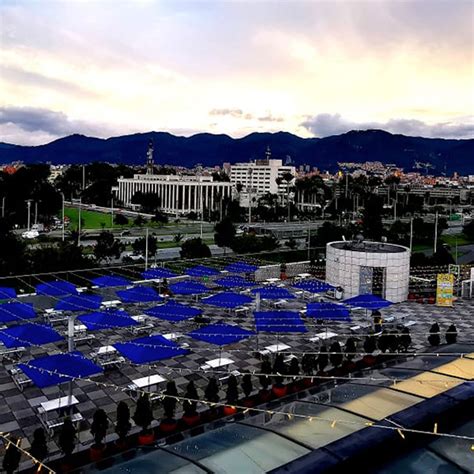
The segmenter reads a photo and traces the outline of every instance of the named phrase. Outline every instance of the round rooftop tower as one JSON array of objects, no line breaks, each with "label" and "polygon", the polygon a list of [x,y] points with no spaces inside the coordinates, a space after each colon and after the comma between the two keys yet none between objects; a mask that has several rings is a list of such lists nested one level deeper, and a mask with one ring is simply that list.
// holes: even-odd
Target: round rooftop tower
[{"label": "round rooftop tower", "polygon": [[382,242],[365,242],[361,236],[357,240],[329,242],[326,247],[326,280],[329,284],[342,287],[346,298],[368,293],[377,294],[390,301],[395,302],[406,301],[408,294],[410,263],[410,250],[406,247],[399,245]]}]

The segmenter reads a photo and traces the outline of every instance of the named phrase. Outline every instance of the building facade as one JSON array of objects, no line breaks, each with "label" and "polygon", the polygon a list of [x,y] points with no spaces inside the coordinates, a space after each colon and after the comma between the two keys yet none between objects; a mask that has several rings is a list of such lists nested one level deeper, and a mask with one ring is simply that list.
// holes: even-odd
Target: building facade
[{"label": "building facade", "polygon": [[[267,193],[277,194],[281,196],[286,196],[287,190],[287,185],[286,181],[280,184],[277,183],[277,179],[289,173],[296,178],[296,169],[294,166],[284,165],[282,159],[271,159],[267,150],[267,157],[263,160],[257,160],[247,163],[238,163],[231,166],[230,177],[231,183],[236,190],[239,184],[242,186],[241,199],[241,205],[248,207],[249,195],[251,195],[250,199],[257,198]],[[293,178],[291,184],[295,183]]]},{"label": "building facade", "polygon": [[231,182],[214,181],[212,176],[157,175],[149,174],[137,174],[130,178],[119,178],[115,190],[117,198],[126,206],[131,206],[133,197],[137,192],[157,194],[161,199],[161,210],[169,214],[181,215],[193,212],[199,213],[203,210],[210,211],[219,210],[221,201],[223,199],[232,197],[232,186]]}]

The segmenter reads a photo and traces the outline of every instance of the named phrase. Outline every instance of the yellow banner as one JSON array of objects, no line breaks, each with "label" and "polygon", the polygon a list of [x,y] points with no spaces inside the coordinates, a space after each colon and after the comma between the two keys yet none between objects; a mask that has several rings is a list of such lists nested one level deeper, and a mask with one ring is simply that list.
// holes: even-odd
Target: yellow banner
[{"label": "yellow banner", "polygon": [[454,274],[438,274],[437,277],[436,303],[436,305],[448,307],[453,305],[453,298],[454,278]]}]

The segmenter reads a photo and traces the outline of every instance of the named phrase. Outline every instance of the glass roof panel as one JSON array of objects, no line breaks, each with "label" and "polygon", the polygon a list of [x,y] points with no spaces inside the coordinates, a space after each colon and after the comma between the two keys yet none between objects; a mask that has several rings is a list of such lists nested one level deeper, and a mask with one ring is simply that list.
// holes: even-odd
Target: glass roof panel
[{"label": "glass roof panel", "polygon": [[314,395],[312,400],[321,402],[340,407],[372,419],[381,420],[391,415],[414,405],[424,400],[416,396],[394,391],[389,389],[372,386],[354,384],[352,383],[339,386],[327,391]]},{"label": "glass roof panel", "polygon": [[463,378],[469,380],[474,380],[474,359],[462,358],[463,359],[458,359],[435,369],[434,371],[447,375]]},{"label": "glass roof panel", "polygon": [[263,473],[292,461],[311,452],[302,446],[275,434],[246,425],[235,423],[209,432],[174,445],[168,448],[172,451],[189,458],[198,461],[214,472],[234,474],[252,474]]},{"label": "glass roof panel", "polygon": [[[114,465],[106,469],[100,469],[100,472],[107,474],[143,474],[156,473],[160,474],[173,473],[199,474],[207,472],[187,460],[174,455],[160,449],[156,450],[154,449],[148,453],[144,454],[141,453],[131,460]],[[95,470],[90,470],[87,472],[92,472]]]},{"label": "glass roof panel", "polygon": [[[366,419],[353,414],[342,411],[336,408],[309,403],[297,402],[293,402],[278,410],[291,414],[298,414],[316,417],[313,421],[292,416],[290,420],[286,415],[278,414],[273,415],[265,414],[258,415],[249,421],[252,425],[262,426],[275,431],[307,445],[314,449],[319,448],[344,437],[365,427]],[[333,420],[336,420],[336,424],[332,427]]]},{"label": "glass roof panel", "polygon": [[[471,472],[473,469],[473,454],[471,448],[472,441],[452,438],[439,438],[429,444],[430,449],[460,466],[464,468],[467,472]],[[471,421],[454,430],[450,431],[451,433],[460,435],[471,436],[474,431],[474,421]]]},{"label": "glass roof panel", "polygon": [[424,356],[420,354],[412,359],[402,363],[397,364],[396,367],[401,369],[406,368],[417,369],[421,371],[431,370],[442,365],[450,362],[458,358],[457,356]]},{"label": "glass roof panel", "polygon": [[404,392],[423,397],[431,398],[453,388],[463,383],[464,381],[447,376],[430,372],[423,372],[425,373],[417,374],[410,378],[391,385],[392,388],[396,390],[400,390]]}]

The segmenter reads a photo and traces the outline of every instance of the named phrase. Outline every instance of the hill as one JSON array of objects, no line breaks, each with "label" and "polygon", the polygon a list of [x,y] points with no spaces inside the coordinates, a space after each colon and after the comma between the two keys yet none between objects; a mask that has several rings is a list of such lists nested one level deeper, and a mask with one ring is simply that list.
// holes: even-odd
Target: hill
[{"label": "hill", "polygon": [[382,130],[366,130],[362,131],[352,131],[339,135],[322,138],[302,138],[286,132],[270,133],[253,133],[244,137],[234,139],[227,135],[199,134],[188,137],[177,136],[164,132],[152,132],[121,136],[104,139],[83,136],[77,134],[62,138],[41,146],[24,146],[0,143],[0,163],[19,161],[26,163],[78,164],[99,161],[136,165],[145,163],[146,150],[150,138],[155,142],[155,163],[178,165],[191,167],[197,164],[208,166],[230,162],[244,161],[263,156],[267,146],[271,147],[273,156],[284,158],[289,155],[296,164],[305,164],[331,170],[337,168],[337,161],[353,162],[378,161],[385,163],[394,163],[408,170],[414,166],[415,161],[432,163],[438,173],[457,171],[462,174],[474,174],[474,139],[461,140],[425,138],[391,134]]}]

